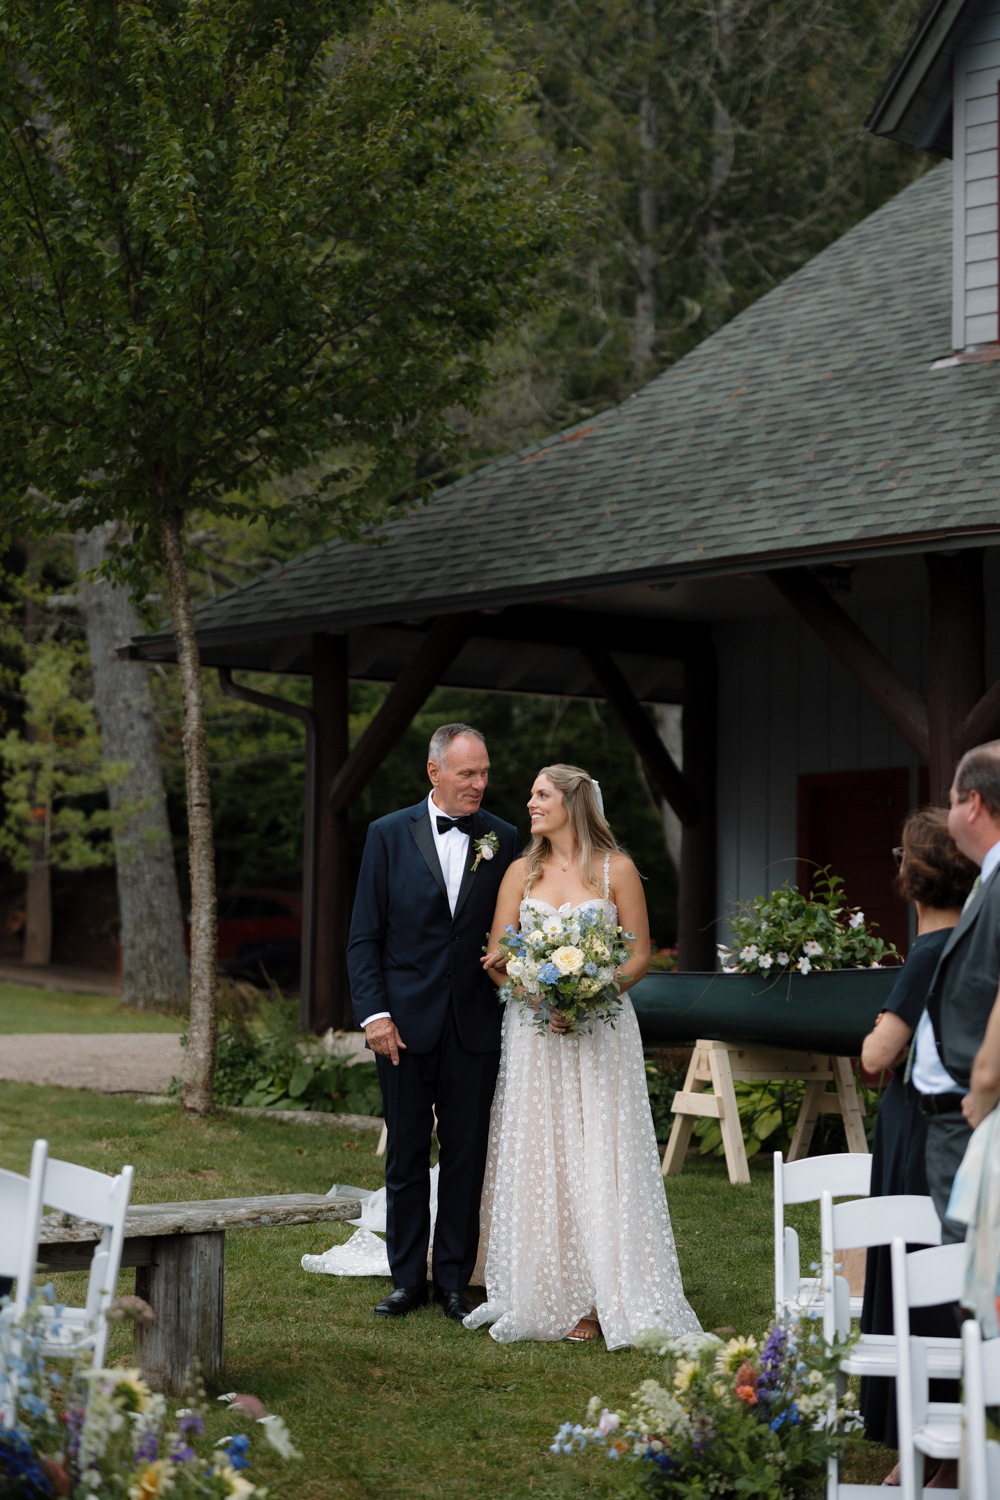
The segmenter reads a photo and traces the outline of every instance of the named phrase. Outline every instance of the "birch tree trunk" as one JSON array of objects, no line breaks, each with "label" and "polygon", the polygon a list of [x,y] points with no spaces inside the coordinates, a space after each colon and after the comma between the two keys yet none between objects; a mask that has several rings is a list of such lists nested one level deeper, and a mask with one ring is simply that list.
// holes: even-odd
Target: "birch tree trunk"
[{"label": "birch tree trunk", "polygon": [[633,374],[637,379],[646,374],[651,360],[656,329],[658,241],[660,223],[659,200],[656,178],[656,105],[653,86],[655,31],[655,0],[644,0],[644,52],[645,70],[640,84],[639,133],[642,178],[639,195],[640,240],[636,269],[638,283],[633,326],[632,355]]},{"label": "birch tree trunk", "polygon": [[191,1114],[206,1115],[212,1111],[217,1035],[217,930],[215,869],[203,684],[181,531],[182,513],[173,509],[162,515],[157,526],[167,572],[184,707],[183,733],[189,838],[189,860],[192,904],[190,982],[190,1025],[182,1074],[181,1107]]},{"label": "birch tree trunk", "polygon": [[[142,1009],[174,1011],[184,1008],[188,984],[181,911],[159,755],[154,709],[145,664],[118,661],[115,650],[141,631],[141,621],[127,589],[102,579],[80,585],[79,600],[86,627],[93,676],[95,705],[101,723],[105,759],[130,763],[128,779],[109,788],[110,808],[134,807],[126,826],[114,828],[122,949],[120,996],[122,1004]],[[109,525],[76,534],[76,554],[80,572],[87,572],[103,563],[115,527]]]}]

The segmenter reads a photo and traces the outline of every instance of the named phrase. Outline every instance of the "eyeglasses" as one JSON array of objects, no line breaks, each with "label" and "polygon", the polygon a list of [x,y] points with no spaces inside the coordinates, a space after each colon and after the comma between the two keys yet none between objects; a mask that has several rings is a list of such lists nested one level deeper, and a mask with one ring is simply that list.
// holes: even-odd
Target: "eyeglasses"
[{"label": "eyeglasses", "polygon": [[904,849],[901,847],[895,847],[892,851],[893,856],[898,867],[901,866],[904,855]]}]

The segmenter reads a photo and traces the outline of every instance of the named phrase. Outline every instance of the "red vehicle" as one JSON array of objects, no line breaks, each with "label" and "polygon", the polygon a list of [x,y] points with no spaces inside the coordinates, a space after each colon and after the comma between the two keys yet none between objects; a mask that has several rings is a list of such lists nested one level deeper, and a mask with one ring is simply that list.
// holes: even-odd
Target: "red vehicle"
[{"label": "red vehicle", "polygon": [[[303,904],[301,896],[284,891],[267,889],[242,889],[220,894],[218,901],[218,955],[220,972],[232,977],[260,979],[262,967],[273,979],[290,978],[290,970],[298,971],[301,947]],[[185,921],[185,943],[190,953],[190,915]]]}]

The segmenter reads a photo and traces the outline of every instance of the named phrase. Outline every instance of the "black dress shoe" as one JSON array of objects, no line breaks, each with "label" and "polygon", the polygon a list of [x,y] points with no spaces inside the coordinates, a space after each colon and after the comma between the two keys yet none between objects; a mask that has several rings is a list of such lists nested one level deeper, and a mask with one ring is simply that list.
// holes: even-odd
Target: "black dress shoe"
[{"label": "black dress shoe", "polygon": [[404,1316],[414,1309],[426,1305],[428,1301],[426,1284],[420,1286],[395,1288],[389,1295],[373,1307],[373,1311],[376,1316],[388,1318]]},{"label": "black dress shoe", "polygon": [[474,1305],[464,1290],[449,1290],[434,1286],[434,1300],[441,1305],[445,1315],[451,1321],[462,1323],[467,1315],[472,1312]]}]

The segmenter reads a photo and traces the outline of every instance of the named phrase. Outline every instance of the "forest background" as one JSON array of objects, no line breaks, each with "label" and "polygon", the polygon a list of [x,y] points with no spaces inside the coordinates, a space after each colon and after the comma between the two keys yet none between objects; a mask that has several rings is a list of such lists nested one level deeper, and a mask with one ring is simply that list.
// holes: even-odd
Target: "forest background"
[{"label": "forest background", "polygon": [[[595,207],[592,222],[567,264],[553,268],[549,307],[492,350],[495,381],[483,410],[450,414],[463,448],[459,463],[429,455],[420,479],[440,483],[610,406],[665,368],[912,180],[931,160],[866,135],[862,121],[920,12],[917,0],[489,0],[479,8],[507,67],[532,79],[517,125],[524,144],[553,180],[582,174]],[[604,703],[437,691],[350,812],[352,855],[356,868],[369,820],[424,795],[426,740],[436,723],[459,718],[481,727],[494,751],[488,807],[527,831],[524,803],[537,766],[558,758],[583,763],[601,782],[613,826],[646,877],[652,933],[664,947],[674,942],[676,884],[671,823],[622,730]],[[304,744],[298,723],[225,698],[206,672],[218,887],[301,888]],[[65,690],[74,702],[87,703],[91,688],[76,597],[77,561],[72,537],[15,538],[1,560],[0,732],[25,736],[25,637],[76,652]],[[187,535],[195,591],[204,598],[258,575],[326,539],[322,518],[303,512],[266,527],[204,517]],[[117,944],[117,907],[113,869],[53,873],[54,961],[113,968]],[[175,670],[150,673],[182,901],[187,880],[180,695]],[[25,876],[9,862],[0,862],[0,956],[18,954]],[[389,688],[360,682],[351,687],[352,744],[375,713]],[[305,703],[311,686],[297,678],[246,676],[247,684]],[[71,803],[85,816],[107,804],[99,781],[83,782]],[[166,613],[166,588],[155,578],[143,612],[151,627]],[[676,716],[659,715],[661,733],[676,732]],[[519,539],[500,536],[496,545],[517,548]]]}]

